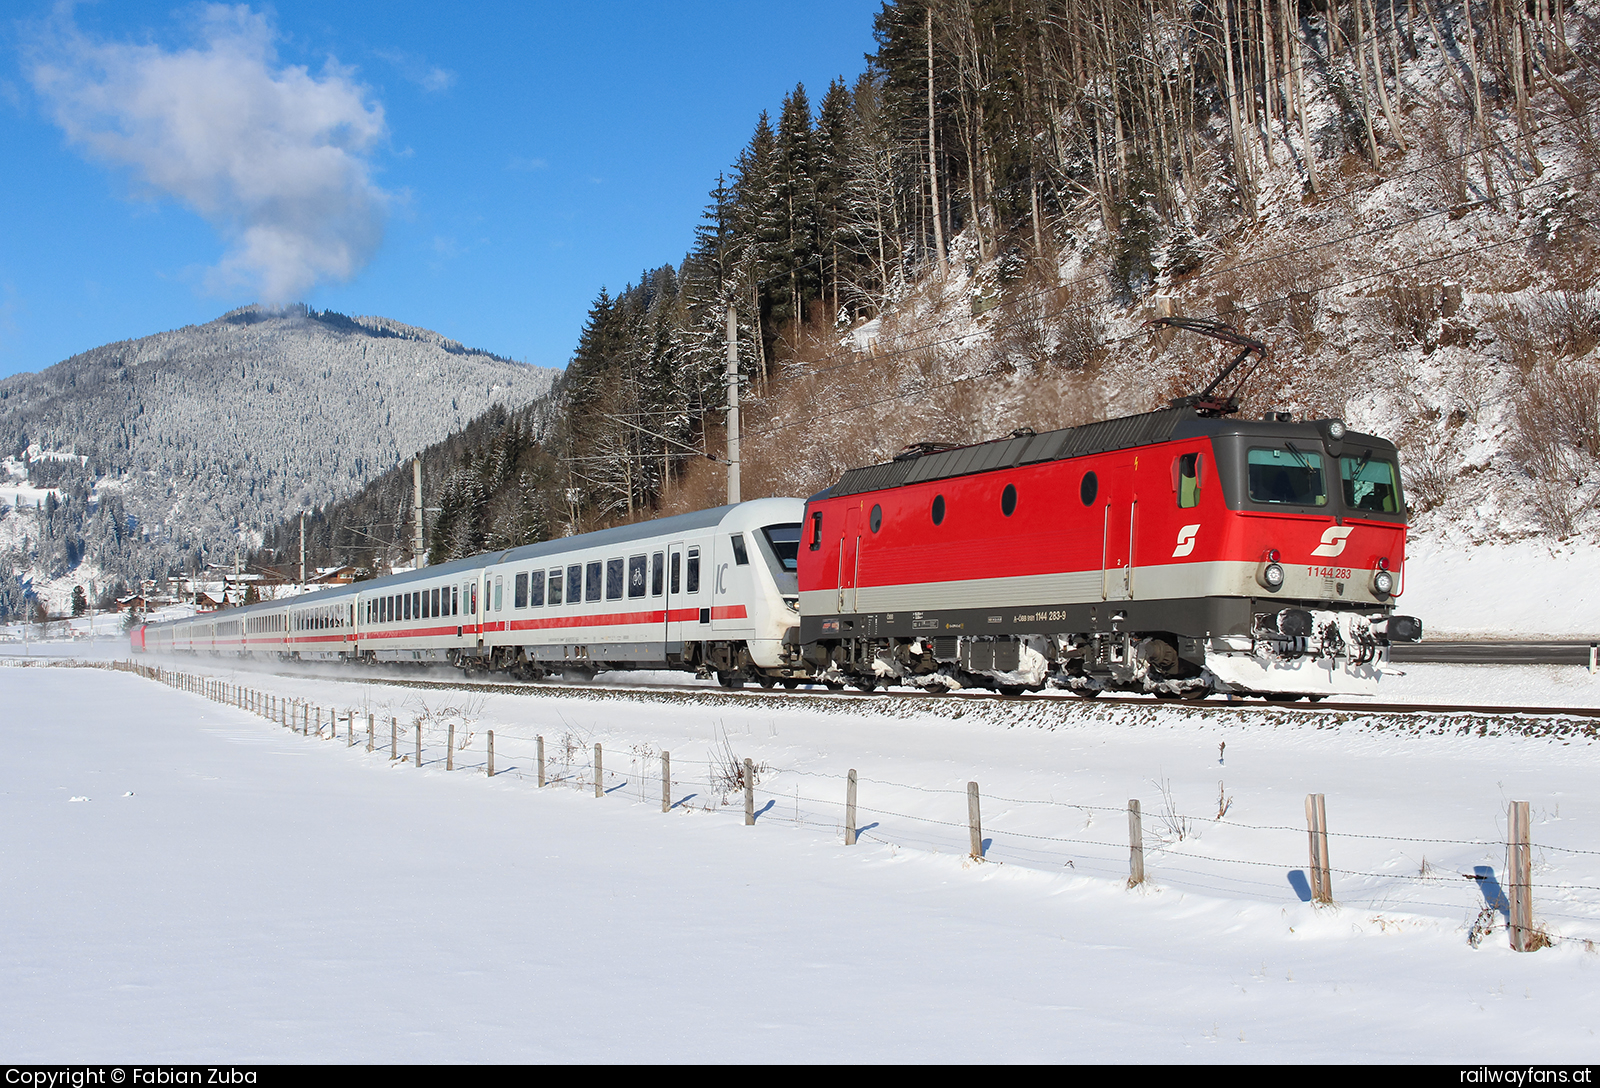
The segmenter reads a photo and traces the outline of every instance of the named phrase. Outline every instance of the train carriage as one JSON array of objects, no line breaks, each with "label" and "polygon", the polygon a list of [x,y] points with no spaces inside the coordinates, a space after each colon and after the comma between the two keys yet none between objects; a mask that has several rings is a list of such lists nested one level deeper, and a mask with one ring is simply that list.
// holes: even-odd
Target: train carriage
[{"label": "train carriage", "polygon": [[485,634],[479,653],[486,663],[536,676],[551,671],[582,675],[602,669],[684,668],[734,683],[744,679],[787,680],[805,673],[797,658],[798,598],[795,570],[801,500],[765,499],[525,546],[502,553],[484,570]]},{"label": "train carriage", "polygon": [[801,499],[765,499],[515,548],[273,602],[136,628],[131,637],[133,648],[153,652],[276,657],[318,661],[449,663],[471,671],[498,670],[529,679],[556,672],[586,676],[607,669],[669,668],[714,675],[730,686],[748,679],[793,684],[810,671],[799,661],[796,567]]}]

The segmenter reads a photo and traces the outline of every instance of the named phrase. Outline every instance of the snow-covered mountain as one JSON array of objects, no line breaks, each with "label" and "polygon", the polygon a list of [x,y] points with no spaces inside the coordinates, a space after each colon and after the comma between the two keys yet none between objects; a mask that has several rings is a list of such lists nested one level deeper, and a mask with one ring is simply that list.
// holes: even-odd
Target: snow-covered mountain
[{"label": "snow-covered mountain", "polygon": [[294,307],[279,311],[247,306],[208,323],[96,348],[41,371],[0,380],[0,453],[12,459],[0,496],[0,577],[9,566],[25,584],[61,579],[64,590],[46,594],[53,601],[84,580],[109,581],[158,574],[198,553],[231,558],[235,547],[259,542],[260,528],[352,492],[408,455],[451,434],[493,405],[521,406],[547,392],[558,373],[465,347],[434,332],[379,317],[352,317]]}]

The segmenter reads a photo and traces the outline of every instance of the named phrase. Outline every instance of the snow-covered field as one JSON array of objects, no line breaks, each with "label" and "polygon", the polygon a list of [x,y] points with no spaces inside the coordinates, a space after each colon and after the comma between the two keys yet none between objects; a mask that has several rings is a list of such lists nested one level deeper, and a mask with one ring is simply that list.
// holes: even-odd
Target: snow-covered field
[{"label": "snow-covered field", "polygon": [[[0,766],[5,841],[0,919],[0,1043],[12,1060],[1221,1061],[1584,1062],[1600,1053],[1592,1013],[1600,986],[1600,790],[1592,723],[1352,716],[1337,721],[1284,711],[937,700],[913,707],[887,699],[701,702],[662,692],[488,694],[231,671],[213,665],[211,675],[376,719],[379,751],[296,735],[253,714],[123,673],[62,667],[0,668],[8,751]],[[1492,891],[1503,870],[1505,805],[1514,798],[1533,804],[1536,918],[1558,941],[1538,954],[1512,954],[1499,924],[1475,949],[1467,937]],[[1303,902],[1305,793],[1326,794],[1336,908]],[[1149,886],[1127,889],[1127,798],[1142,799]],[[759,767],[755,827],[714,767],[730,755]],[[388,759],[388,717],[409,728],[425,727],[424,767]],[[966,782],[980,783],[987,861],[967,859]],[[844,776],[859,771],[861,844],[842,846]],[[660,749],[672,751],[674,812],[660,812]],[[556,785],[536,787],[533,737],[543,735]],[[605,751],[604,798],[593,796],[591,751]],[[442,769],[448,723],[457,725],[456,772]],[[496,731],[496,777],[484,776],[487,730]]]}]

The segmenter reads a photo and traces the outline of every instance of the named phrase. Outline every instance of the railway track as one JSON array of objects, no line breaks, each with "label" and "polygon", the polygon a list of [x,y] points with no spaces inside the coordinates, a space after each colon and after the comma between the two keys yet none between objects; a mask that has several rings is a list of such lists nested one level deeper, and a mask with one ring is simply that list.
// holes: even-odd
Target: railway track
[{"label": "railway track", "polygon": [[347,671],[258,667],[246,662],[228,662],[229,668],[293,679],[331,680],[350,684],[400,687],[424,690],[452,690],[537,697],[566,697],[653,702],[691,702],[714,705],[753,706],[815,705],[819,700],[842,701],[896,702],[903,706],[923,703],[930,708],[976,704],[999,704],[1035,708],[1054,706],[1064,710],[1106,706],[1179,707],[1221,713],[1272,710],[1304,716],[1353,715],[1470,715],[1482,717],[1569,718],[1600,720],[1600,708],[1445,704],[1350,702],[1300,702],[1274,699],[1214,697],[1196,702],[1110,694],[1089,701],[1066,692],[1045,692],[1010,696],[984,691],[935,694],[908,689],[880,689],[876,691],[762,688],[754,685],[732,688],[685,684],[578,684],[562,682],[512,682],[468,679],[458,676],[352,675]]}]

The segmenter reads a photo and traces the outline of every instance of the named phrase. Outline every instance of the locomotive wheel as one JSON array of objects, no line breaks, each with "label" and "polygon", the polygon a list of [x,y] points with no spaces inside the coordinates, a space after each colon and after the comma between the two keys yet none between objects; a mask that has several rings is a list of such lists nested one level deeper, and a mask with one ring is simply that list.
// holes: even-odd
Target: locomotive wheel
[{"label": "locomotive wheel", "polygon": [[997,688],[998,693],[1007,698],[1017,698],[1021,696],[1026,689],[1022,686],[1018,685],[1002,685]]},{"label": "locomotive wheel", "polygon": [[743,688],[743,679],[737,674],[729,672],[718,672],[716,677],[721,687],[730,689]]},{"label": "locomotive wheel", "polygon": [[864,678],[851,680],[851,685],[862,692],[871,692],[876,688],[877,684],[876,680],[872,678]]},{"label": "locomotive wheel", "polygon": [[1080,698],[1089,699],[1098,698],[1102,693],[1102,689],[1072,688],[1071,691]]},{"label": "locomotive wheel", "polygon": [[776,684],[776,679],[769,675],[763,674],[759,678],[759,683],[762,689],[772,689]]},{"label": "locomotive wheel", "polygon": [[784,689],[791,691],[795,690],[799,687],[800,681],[794,678],[787,678],[782,681]]}]

